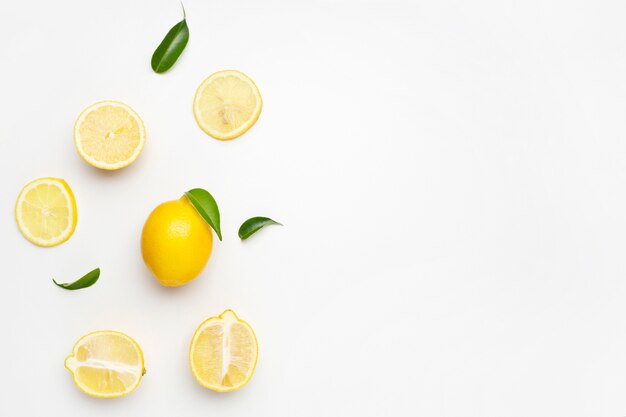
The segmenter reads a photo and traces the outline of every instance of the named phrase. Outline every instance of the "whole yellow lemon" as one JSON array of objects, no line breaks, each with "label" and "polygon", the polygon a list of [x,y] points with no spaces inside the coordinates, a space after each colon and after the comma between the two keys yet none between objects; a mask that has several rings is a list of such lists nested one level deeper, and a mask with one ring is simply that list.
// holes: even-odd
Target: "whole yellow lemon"
[{"label": "whole yellow lemon", "polygon": [[181,199],[165,202],[156,207],[149,216],[143,228],[141,242],[142,255],[146,265],[159,282],[165,286],[179,286],[185,284],[195,278],[204,268],[210,256],[212,248],[212,232],[209,226],[192,205],[185,195]]}]

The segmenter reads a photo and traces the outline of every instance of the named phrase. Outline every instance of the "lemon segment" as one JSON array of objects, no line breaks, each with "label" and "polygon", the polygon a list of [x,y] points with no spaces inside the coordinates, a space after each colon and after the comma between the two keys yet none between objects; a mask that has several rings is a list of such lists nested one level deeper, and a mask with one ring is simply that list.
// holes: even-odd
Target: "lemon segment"
[{"label": "lemon segment", "polygon": [[77,210],[74,196],[69,186],[64,180],[56,178],[40,178],[30,182],[23,188],[18,196],[15,208],[16,221],[19,229],[26,239],[39,246],[53,246],[65,242],[74,232],[77,222]]},{"label": "lemon segment", "polygon": [[80,114],[75,124],[74,131],[74,137],[75,145],[80,156],[91,165],[98,168],[109,170],[116,170],[129,165],[137,159],[145,144],[146,134],[143,122],[136,112],[126,104],[113,101],[103,101],[91,105]]},{"label": "lemon segment", "polygon": [[102,398],[109,398],[123,396],[133,391],[138,385],[145,372],[143,354],[138,344],[130,337],[120,332],[112,331],[97,331],[83,336],[75,345],[71,355],[65,359],[65,366],[72,374],[76,385],[85,393],[92,396]]},{"label": "lemon segment", "polygon": [[214,138],[222,140],[234,139],[244,133],[255,124],[261,112],[262,106],[262,98],[256,85],[247,75],[235,70],[225,70],[214,73],[204,80],[196,91],[193,108],[196,120],[201,129]]},{"label": "lemon segment", "polygon": [[205,387],[218,392],[228,392],[238,390],[249,382],[254,372],[258,357],[258,345],[255,333],[248,323],[239,319],[233,311],[227,309],[220,316],[209,318],[198,327],[191,341],[189,357],[192,373],[200,384]]}]

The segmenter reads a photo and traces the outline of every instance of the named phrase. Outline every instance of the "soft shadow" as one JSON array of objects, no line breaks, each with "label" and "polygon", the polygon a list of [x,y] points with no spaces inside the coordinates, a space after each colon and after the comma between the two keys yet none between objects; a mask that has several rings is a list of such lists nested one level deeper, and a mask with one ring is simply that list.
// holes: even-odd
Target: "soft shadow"
[{"label": "soft shadow", "polygon": [[130,165],[120,169],[114,170],[107,170],[94,167],[87,163],[86,161],[82,160],[78,154],[75,155],[76,164],[80,164],[81,174],[97,180],[102,179],[119,177],[121,175],[132,175],[132,173],[140,169],[144,163],[143,163],[145,148],[137,159],[132,163]]}]

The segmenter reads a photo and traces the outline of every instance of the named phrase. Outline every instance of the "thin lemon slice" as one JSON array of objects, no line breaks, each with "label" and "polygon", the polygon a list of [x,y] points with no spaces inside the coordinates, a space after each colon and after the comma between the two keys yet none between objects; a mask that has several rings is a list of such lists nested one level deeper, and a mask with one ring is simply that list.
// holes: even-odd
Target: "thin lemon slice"
[{"label": "thin lemon slice", "polygon": [[18,226],[23,235],[34,244],[41,246],[53,246],[65,242],[74,232],[77,222],[77,210],[74,196],[69,186],[64,180],[56,178],[39,178],[28,183],[21,191],[18,197],[15,208],[15,215]]},{"label": "thin lemon slice", "polygon": [[123,396],[133,391],[139,384],[142,377],[145,373],[143,354],[138,344],[131,338],[123,333],[115,331],[98,331],[88,334],[79,339],[74,346],[72,353],[65,361],[65,366],[73,375],[74,381],[78,388],[89,395],[101,398],[109,398]]},{"label": "thin lemon slice", "polygon": [[218,317],[211,317],[201,324],[196,331],[192,339],[189,353],[191,370],[198,382],[205,387],[220,392],[229,392],[239,389],[249,382],[254,372],[258,355],[258,344],[255,334],[250,325],[239,319],[233,311],[227,309]]},{"label": "thin lemon slice", "polygon": [[206,78],[199,87],[196,93],[193,107],[196,120],[201,129],[214,138],[222,140],[234,139],[244,133],[255,124],[261,112],[262,106],[262,98],[256,85],[247,75],[235,70],[223,70],[215,73]]},{"label": "thin lemon slice", "polygon": [[75,124],[74,131],[74,140],[79,155],[87,162],[95,167],[108,170],[116,170],[129,165],[136,160],[143,148],[146,140],[146,134],[143,122],[136,112],[126,104],[113,101],[103,101],[91,105],[80,114]]}]

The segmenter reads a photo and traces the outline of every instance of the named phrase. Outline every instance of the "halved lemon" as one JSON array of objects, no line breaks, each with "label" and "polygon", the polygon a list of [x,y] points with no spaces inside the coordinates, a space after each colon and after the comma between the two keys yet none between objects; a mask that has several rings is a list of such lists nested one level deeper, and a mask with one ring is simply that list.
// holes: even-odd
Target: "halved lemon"
[{"label": "halved lemon", "polygon": [[258,343],[254,332],[248,323],[239,319],[233,311],[227,310],[217,317],[212,317],[203,322],[196,331],[192,339],[189,353],[191,370],[198,382],[205,387],[220,392],[229,392],[239,389],[249,382],[254,372],[258,356]]},{"label": "halved lemon", "polygon": [[15,210],[15,215],[18,226],[23,235],[34,244],[41,246],[53,246],[65,242],[74,232],[77,222],[77,210],[74,196],[69,186],[64,180],[56,178],[39,178],[28,183],[21,191],[17,199]]},{"label": "halved lemon", "polygon": [[79,155],[87,162],[95,167],[108,170],[116,170],[129,165],[137,159],[145,144],[146,134],[143,122],[136,112],[126,104],[113,101],[101,101],[88,107],[79,115],[74,128],[74,140]]},{"label": "halved lemon", "polygon": [[243,134],[255,124],[261,112],[262,106],[262,98],[256,85],[247,75],[235,70],[225,70],[214,73],[204,80],[197,90],[193,107],[195,119],[202,130],[216,139],[225,140],[233,139]]},{"label": "halved lemon", "polygon": [[75,384],[85,393],[92,396],[102,398],[109,398],[123,396],[133,391],[139,384],[142,377],[145,373],[143,354],[138,344],[126,334],[115,331],[97,331],[88,334],[79,339],[74,346],[72,354],[65,359],[65,367],[72,373]]}]

